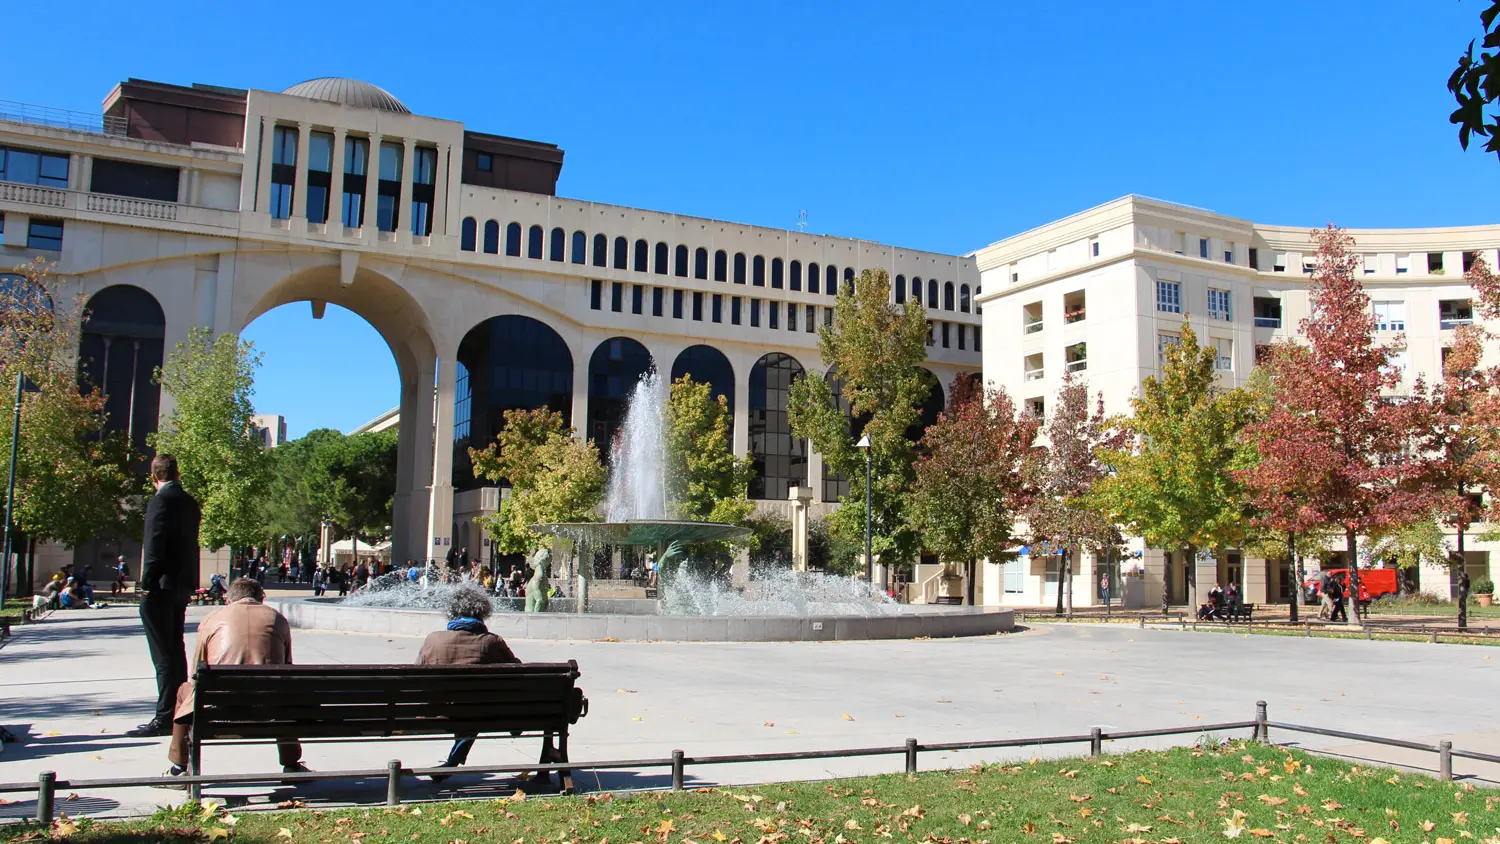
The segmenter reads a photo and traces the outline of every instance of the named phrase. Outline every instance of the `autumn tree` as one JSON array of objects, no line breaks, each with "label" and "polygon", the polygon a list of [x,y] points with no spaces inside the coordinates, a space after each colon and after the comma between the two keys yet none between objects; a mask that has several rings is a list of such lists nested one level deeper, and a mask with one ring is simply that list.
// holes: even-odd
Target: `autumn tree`
[{"label": "autumn tree", "polygon": [[575,437],[558,412],[545,408],[534,410],[507,410],[497,440],[485,449],[469,449],[476,476],[510,484],[510,494],[502,502],[499,511],[479,520],[496,544],[499,554],[525,553],[551,543],[549,538],[530,530],[532,524],[590,521],[597,519],[596,509],[605,489],[605,472],[595,445]]},{"label": "autumn tree", "polygon": [[1475,308],[1487,319],[1500,319],[1500,275],[1490,268],[1482,254],[1476,254],[1466,274],[1466,279],[1475,290],[1479,298]]},{"label": "autumn tree", "polygon": [[[914,479],[915,441],[907,433],[920,422],[920,408],[928,393],[927,376],[920,366],[926,357],[927,322],[925,309],[915,301],[892,305],[889,275],[883,270],[865,270],[852,290],[846,288],[837,295],[834,323],[820,328],[819,347],[824,363],[838,372],[843,384],[842,394],[853,416],[866,420],[862,433],[869,436],[872,486],[870,496],[872,553],[894,563],[915,559],[923,542],[904,515]],[[793,382],[789,411],[794,436],[809,438],[830,470],[849,478],[865,476],[867,456],[857,447],[846,414],[837,404],[826,379],[806,376]],[[852,485],[841,506],[829,519],[831,531],[839,539],[863,544],[866,511],[863,485]]]},{"label": "autumn tree", "polygon": [[1256,441],[1260,460],[1240,477],[1258,491],[1292,487],[1304,491],[1306,523],[1338,528],[1343,533],[1351,576],[1351,600],[1358,598],[1358,537],[1388,526],[1418,521],[1431,513],[1439,500],[1430,481],[1431,457],[1420,450],[1418,440],[1429,420],[1430,406],[1417,395],[1409,398],[1391,395],[1402,379],[1391,359],[1401,343],[1375,343],[1375,322],[1370,301],[1357,277],[1359,257],[1352,252],[1353,238],[1333,225],[1310,233],[1317,248],[1317,265],[1310,288],[1310,314],[1299,326],[1306,350],[1298,353],[1286,347],[1299,341],[1283,340],[1268,363],[1278,399],[1272,413],[1248,426],[1247,433]]},{"label": "autumn tree", "polygon": [[262,361],[251,343],[230,332],[216,335],[209,328],[191,328],[187,341],[177,344],[153,379],[173,399],[174,407],[148,442],[159,453],[173,454],[178,460],[183,488],[197,499],[202,510],[200,542],[213,551],[227,545],[250,545],[263,536],[257,498],[264,494],[269,462],[253,422],[254,373]]},{"label": "autumn tree", "polygon": [[[136,457],[122,432],[106,432],[104,396],[80,377],[76,356],[85,313],[82,297],[68,294],[47,263],[37,260],[0,277],[0,391],[10,397],[23,376],[31,389],[22,393],[20,436],[17,446],[13,525],[34,539],[55,541],[70,548],[98,537],[138,535],[141,511],[131,464]],[[11,424],[0,425],[0,450],[8,454],[11,446]]]},{"label": "autumn tree", "polygon": [[1112,429],[1104,410],[1102,394],[1097,395],[1092,408],[1087,385],[1067,373],[1045,424],[1045,447],[1031,462],[1034,493],[1025,511],[1032,542],[1049,541],[1062,550],[1059,556],[1057,614],[1072,613],[1072,572],[1077,555],[1086,550],[1098,553],[1116,545],[1119,537],[1114,521],[1093,497],[1097,486],[1108,474],[1108,467],[1099,459],[1102,451],[1118,445],[1118,433]]},{"label": "autumn tree", "polygon": [[952,384],[954,399],[921,441],[926,453],[917,461],[910,501],[911,526],[921,534],[925,546],[943,559],[965,562],[969,605],[976,604],[975,583],[978,560],[1001,561],[1010,555],[1016,518],[1030,502],[1030,462],[1039,422],[1028,414],[1018,416],[1015,404],[1002,388],[988,392],[970,387],[970,376],[961,373]]},{"label": "autumn tree", "polygon": [[715,396],[711,386],[684,376],[672,383],[666,416],[667,477],[668,497],[678,510],[674,516],[691,520],[744,525],[755,505],[746,497],[752,470],[748,460],[734,456],[732,448],[732,415],[723,396]]}]

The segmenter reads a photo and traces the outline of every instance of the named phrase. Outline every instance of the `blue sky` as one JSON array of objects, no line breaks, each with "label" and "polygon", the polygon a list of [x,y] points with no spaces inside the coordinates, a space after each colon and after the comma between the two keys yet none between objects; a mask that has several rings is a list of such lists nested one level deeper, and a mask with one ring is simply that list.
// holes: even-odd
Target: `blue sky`
[{"label": "blue sky", "polygon": [[[558,192],[569,197],[788,228],[805,208],[810,230],[938,251],[963,252],[1124,194],[1141,193],[1267,223],[1379,227],[1494,223],[1500,163],[1481,152],[1461,153],[1446,117],[1454,106],[1443,85],[1461,48],[1478,33],[1482,0],[1264,0],[1254,3],[1153,2],[799,3],[376,3],[249,6],[168,2],[126,11],[117,3],[69,4],[67,61],[59,61],[55,38],[12,38],[1,98],[92,111],[115,82],[130,77],[278,90],[307,78],[342,74],[386,87],[417,113],[459,120],[476,130],[558,143],[567,153]],[[306,304],[285,306],[260,318],[245,333],[264,353],[257,408],[286,415],[293,437],[316,427],[351,428],[397,403],[397,373],[383,342],[359,317],[333,309],[316,324]],[[22,2],[6,16],[13,31],[53,31],[58,24],[56,6]]]}]

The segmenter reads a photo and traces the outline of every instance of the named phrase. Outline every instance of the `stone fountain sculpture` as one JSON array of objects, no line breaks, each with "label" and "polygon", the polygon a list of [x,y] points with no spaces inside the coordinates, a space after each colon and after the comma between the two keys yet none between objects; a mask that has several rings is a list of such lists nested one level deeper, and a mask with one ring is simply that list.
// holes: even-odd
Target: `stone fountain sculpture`
[{"label": "stone fountain sculpture", "polygon": [[531,613],[547,611],[549,600],[548,592],[549,588],[548,580],[551,566],[551,552],[544,548],[534,552],[529,562],[533,572],[526,585],[525,611]]}]

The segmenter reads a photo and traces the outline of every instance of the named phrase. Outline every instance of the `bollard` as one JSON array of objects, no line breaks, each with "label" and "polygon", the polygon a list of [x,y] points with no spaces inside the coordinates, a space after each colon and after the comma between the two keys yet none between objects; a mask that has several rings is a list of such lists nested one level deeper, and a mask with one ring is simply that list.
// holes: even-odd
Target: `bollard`
[{"label": "bollard", "polygon": [[913,774],[917,772],[918,768],[918,741],[914,738],[907,738],[905,745],[905,770],[907,774]]},{"label": "bollard", "polygon": [[1098,757],[1102,755],[1103,751],[1102,744],[1103,744],[1102,729],[1096,726],[1091,729],[1090,742],[1090,755],[1093,757]]},{"label": "bollard", "polygon": [[1307,622],[1305,630],[1305,637],[1310,639],[1311,635],[1311,626],[1312,626],[1310,622]]},{"label": "bollard", "polygon": [[1256,702],[1255,722],[1256,722],[1254,739],[1262,743],[1269,743],[1268,728],[1267,723],[1268,719],[1267,714],[1267,704],[1264,700]]},{"label": "bollard", "polygon": [[56,774],[52,771],[42,771],[38,777],[38,793],[36,815],[36,819],[40,824],[49,825],[53,822]]},{"label": "bollard", "polygon": [[684,786],[684,752],[679,749],[672,751],[671,774],[671,790],[682,790]]},{"label": "bollard", "polygon": [[386,806],[395,806],[401,804],[401,786],[402,764],[399,759],[388,760],[387,769],[388,776]]},{"label": "bollard", "polygon": [[1439,640],[1438,639],[1438,633],[1435,629],[1433,632],[1432,630],[1431,641],[1432,643],[1437,644]]},{"label": "bollard", "polygon": [[1138,617],[1139,629],[1145,630],[1144,618],[1144,614]]},{"label": "bollard", "polygon": [[1439,766],[1438,778],[1442,781],[1449,781],[1453,780],[1451,751],[1452,749],[1452,742],[1444,740],[1439,742],[1438,746]]},{"label": "bollard", "polygon": [[1372,632],[1370,628],[1366,627],[1365,632],[1367,641],[1372,640]]}]

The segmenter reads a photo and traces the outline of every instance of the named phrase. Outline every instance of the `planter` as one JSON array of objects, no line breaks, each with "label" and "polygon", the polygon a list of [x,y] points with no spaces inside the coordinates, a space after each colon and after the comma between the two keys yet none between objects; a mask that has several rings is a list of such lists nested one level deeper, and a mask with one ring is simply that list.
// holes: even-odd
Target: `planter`
[{"label": "planter", "polygon": [[1479,606],[1487,607],[1492,605],[1493,599],[1493,594],[1486,593],[1484,594],[1476,594],[1472,597],[1474,597]]}]

